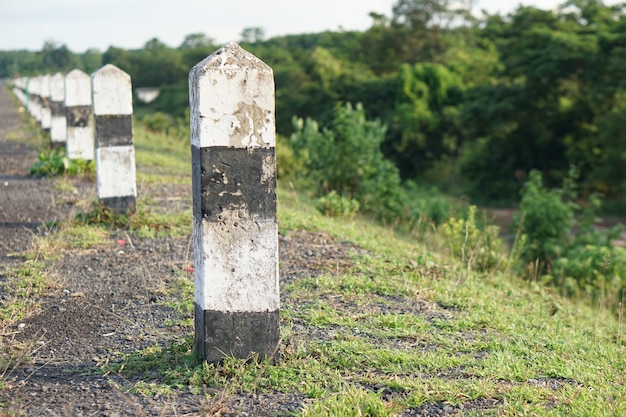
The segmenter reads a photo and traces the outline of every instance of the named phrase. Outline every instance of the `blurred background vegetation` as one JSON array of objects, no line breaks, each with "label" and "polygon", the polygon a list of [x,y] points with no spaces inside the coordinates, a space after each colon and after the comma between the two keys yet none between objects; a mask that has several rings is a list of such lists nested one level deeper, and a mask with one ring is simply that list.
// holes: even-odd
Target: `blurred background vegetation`
[{"label": "blurred background vegetation", "polygon": [[[278,172],[282,183],[310,191],[326,214],[353,216],[356,211],[407,230],[441,226],[445,235],[460,235],[459,251],[482,230],[482,268],[511,267],[510,263],[494,262],[493,252],[502,249],[497,235],[470,206],[521,208],[509,232],[521,262],[532,266],[530,275],[558,285],[571,294],[609,288],[615,304],[621,302],[626,281],[626,251],[611,243],[620,234],[613,229],[601,231],[593,227],[597,214],[626,216],[626,5],[607,6],[600,0],[569,0],[553,11],[521,6],[508,15],[474,13],[471,0],[397,0],[388,16],[374,13],[369,30],[313,33],[265,39],[263,28],[245,28],[239,44],[271,66],[275,74]],[[157,87],[161,94],[150,104],[135,101],[135,116],[148,130],[168,134],[183,146],[188,142],[188,75],[190,68],[220,47],[206,34],[192,33],[176,48],[151,38],[141,50],[126,50],[112,46],[103,52],[92,50],[77,55],[64,46],[46,41],[41,51],[0,51],[0,77],[26,76],[82,69],[89,74],[108,62],[131,74],[133,87]]]}]

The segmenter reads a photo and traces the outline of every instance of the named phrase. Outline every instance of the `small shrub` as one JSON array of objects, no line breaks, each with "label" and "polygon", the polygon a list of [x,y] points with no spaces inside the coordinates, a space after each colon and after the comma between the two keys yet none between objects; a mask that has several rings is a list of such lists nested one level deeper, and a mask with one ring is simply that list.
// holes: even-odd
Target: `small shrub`
[{"label": "small shrub", "polygon": [[575,211],[578,207],[571,199],[572,195],[571,184],[567,178],[562,189],[548,190],[543,185],[542,174],[538,171],[530,171],[529,180],[523,185],[522,196],[519,211],[514,217],[513,221],[515,228],[520,228],[522,234],[526,236],[525,246],[522,250],[522,255],[526,261],[533,262],[538,261],[542,267],[549,267],[554,260],[562,255],[564,248],[571,240],[571,229],[574,223]]},{"label": "small shrub", "polygon": [[316,188],[316,195],[325,195],[333,191],[341,195],[349,195],[360,203],[361,210],[391,224],[406,220],[407,215],[406,194],[402,188],[398,169],[392,162],[386,159],[381,149],[381,144],[385,138],[386,127],[377,120],[373,121],[367,120],[363,106],[359,104],[355,106],[337,104],[334,109],[332,124],[327,128],[321,130],[316,120],[293,119],[294,132],[290,138],[295,155],[303,164],[303,174]]},{"label": "small shrub", "polygon": [[277,136],[276,153],[277,178],[287,180],[294,178],[297,172],[302,169],[302,163],[296,156],[288,140],[281,136]]},{"label": "small shrub", "polygon": [[431,222],[435,225],[439,225],[449,220],[453,212],[460,216],[461,214],[465,217],[468,209],[467,204],[463,199],[457,199],[443,193],[435,187],[431,186],[420,186],[412,181],[408,181],[403,184],[407,194],[408,202],[411,212],[410,216],[424,224],[424,221]]},{"label": "small shrub", "polygon": [[325,196],[318,199],[316,206],[317,210],[323,214],[332,217],[336,217],[353,218],[358,211],[360,206],[359,202],[346,196],[341,196],[334,191],[332,191]]},{"label": "small shrub", "polygon": [[160,112],[156,112],[142,118],[141,121],[147,130],[156,133],[167,133],[174,125],[174,121],[171,117],[164,113]]},{"label": "small shrub", "polygon": [[88,174],[95,172],[95,162],[79,159],[70,159],[66,156],[65,149],[59,150],[50,149],[40,153],[36,162],[30,167],[30,174],[37,177],[49,177],[67,174],[68,175]]},{"label": "small shrub", "polygon": [[616,307],[621,300],[621,294],[626,286],[626,250],[620,247],[602,246],[588,244],[576,246],[567,251],[567,256],[556,259],[552,267],[552,274],[543,278],[560,287],[567,296],[574,297],[590,297],[596,303],[603,299],[609,306]]},{"label": "small shrub", "polygon": [[596,303],[601,301],[612,309],[620,304],[626,285],[626,249],[612,246],[612,242],[620,233],[623,227],[619,226],[604,230],[599,230],[594,227],[597,214],[601,209],[601,200],[593,195],[585,208],[573,202],[576,197],[576,172],[571,170],[561,189],[548,190],[543,187],[541,174],[536,171],[531,172],[529,180],[524,186],[519,213],[515,220],[527,240],[522,250],[525,261],[532,263],[538,261],[540,268],[539,273],[543,282],[559,289],[562,293],[571,297],[585,297]]},{"label": "small shrub", "polygon": [[488,225],[481,229],[478,225],[476,219],[477,207],[472,205],[468,209],[467,219],[452,217],[438,229],[454,257],[460,257],[463,263],[469,263],[474,268],[480,271],[492,271],[507,265],[507,259],[504,242],[500,239],[498,226]]}]

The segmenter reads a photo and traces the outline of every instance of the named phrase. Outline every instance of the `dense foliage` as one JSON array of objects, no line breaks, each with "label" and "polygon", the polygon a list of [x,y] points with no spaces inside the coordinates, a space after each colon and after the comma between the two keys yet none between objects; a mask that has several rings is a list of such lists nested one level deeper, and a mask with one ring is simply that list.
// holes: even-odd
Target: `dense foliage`
[{"label": "dense foliage", "polygon": [[[356,211],[368,213],[388,223],[413,225],[426,217],[442,227],[443,234],[463,236],[462,246],[453,247],[484,271],[512,265],[499,259],[500,243],[480,240],[497,238],[493,229],[478,229],[473,209],[448,219],[449,201],[438,197],[439,189],[481,204],[520,204],[521,259],[535,265],[534,274],[577,293],[600,288],[599,281],[614,296],[623,289],[626,272],[625,252],[610,245],[611,236],[592,233],[591,222],[577,224],[583,202],[593,202],[598,193],[618,207],[626,198],[626,65],[626,4],[607,6],[600,0],[569,0],[553,11],[521,6],[507,16],[472,13],[472,1],[430,0],[397,0],[388,16],[372,13],[372,26],[363,32],[347,31],[292,35],[265,40],[262,28],[246,28],[240,44],[272,66],[275,75],[279,176],[299,181],[306,179],[319,199],[319,209],[333,215],[353,216]],[[151,38],[140,51],[111,47],[103,52],[92,50],[77,55],[61,45],[46,41],[41,51],[0,51],[0,77],[69,71],[74,67],[90,72],[109,62],[131,74],[134,87],[158,87],[161,95],[151,104],[134,103],[138,118],[147,114],[146,127],[161,131],[185,125],[188,112],[187,74],[192,67],[219,47],[210,37],[199,33],[191,34],[175,49]],[[571,167],[576,167],[576,200],[572,199]],[[466,252],[473,245],[485,251]]]},{"label": "dense foliage", "polygon": [[[626,106],[626,17],[623,5],[607,6],[600,0],[570,0],[554,11],[522,6],[507,16],[470,13],[470,2],[453,2],[446,0],[398,0],[388,16],[372,13],[372,26],[364,32],[328,32],[286,36],[264,40],[262,28],[248,28],[242,32],[241,44],[275,69],[278,133],[286,137],[293,133],[292,117],[311,118],[325,126],[333,121],[336,103],[361,103],[367,117],[387,127],[381,150],[398,168],[402,179],[430,182],[442,189],[469,194],[475,202],[514,202],[531,169],[541,171],[548,185],[559,184],[572,164],[580,169],[583,195],[600,192],[610,199],[624,199],[625,190],[623,113]],[[187,36],[182,44],[174,49],[153,38],[141,50],[127,50],[112,46],[105,51],[89,50],[79,55],[52,41],[46,42],[41,51],[0,51],[0,77],[69,71],[74,67],[90,72],[110,62],[131,74],[134,87],[160,87],[161,95],[146,108],[136,102],[137,111],[159,111],[183,118],[188,105],[187,74],[191,67],[218,48],[212,38],[196,32]]]}]

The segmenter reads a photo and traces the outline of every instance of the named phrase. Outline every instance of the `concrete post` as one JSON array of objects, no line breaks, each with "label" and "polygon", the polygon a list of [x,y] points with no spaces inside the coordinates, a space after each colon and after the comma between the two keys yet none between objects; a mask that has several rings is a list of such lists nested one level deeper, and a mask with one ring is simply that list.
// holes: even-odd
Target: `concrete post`
[{"label": "concrete post", "polygon": [[264,63],[234,43],[230,42],[192,68],[189,77],[193,204],[193,243],[195,254],[195,287],[194,292],[196,349],[207,362],[220,362],[226,355],[245,359],[254,352],[261,358],[274,357],[279,343],[279,316],[278,241],[276,207],[275,114],[273,70]]},{"label": "concrete post", "polygon": [[23,77],[18,77],[13,82],[13,91],[14,95],[18,98],[22,105],[24,105],[27,109],[27,99],[26,101],[27,93],[27,79]]},{"label": "concrete post", "polygon": [[135,156],[133,140],[132,113],[132,94],[131,79],[128,74],[110,63],[91,74],[93,112],[95,117],[95,149],[96,171],[96,186],[99,200],[101,204],[110,208],[117,214],[135,212],[136,202],[136,183]]},{"label": "concrete post", "polygon": [[50,131],[52,146],[58,148],[66,145],[66,141],[67,131],[65,110],[64,106],[65,96],[65,77],[59,73],[55,73],[50,79],[50,102],[51,120]]},{"label": "concrete post", "polygon": [[93,160],[95,156],[94,153],[94,141],[92,123],[92,112],[91,81],[89,75],[78,69],[74,69],[67,74],[65,78],[65,109],[67,128],[67,142],[66,147],[68,159],[78,159]]},{"label": "concrete post", "polygon": [[29,83],[30,99],[30,103],[29,112],[34,119],[39,123],[41,123],[41,103],[40,94],[41,76],[36,76],[31,78]]},{"label": "concrete post", "polygon": [[41,128],[44,130],[49,131],[51,127],[51,113],[49,99],[50,101],[50,74],[45,75],[41,76],[40,92],[41,108]]}]

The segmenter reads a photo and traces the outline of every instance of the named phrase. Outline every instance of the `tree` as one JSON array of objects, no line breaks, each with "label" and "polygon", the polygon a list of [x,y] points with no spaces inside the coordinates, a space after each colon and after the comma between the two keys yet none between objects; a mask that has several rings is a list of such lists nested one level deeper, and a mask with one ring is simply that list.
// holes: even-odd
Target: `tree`
[{"label": "tree", "polygon": [[177,49],[184,50],[190,50],[202,48],[214,48],[215,40],[203,33],[193,33],[185,36],[185,37],[182,43]]},{"label": "tree", "polygon": [[387,160],[382,153],[380,146],[385,136],[385,127],[379,120],[371,121],[367,120],[363,106],[359,104],[355,106],[338,104],[334,108],[334,116],[332,122],[327,128],[320,130],[318,123],[311,119],[294,119],[295,131],[290,140],[296,154],[302,161],[307,171],[306,175],[317,187],[317,193],[322,196],[333,191],[342,196],[348,196],[359,201],[364,211],[388,220],[394,220],[403,214],[402,193],[398,171],[391,161]]},{"label": "tree", "polygon": [[82,62],[82,67],[86,73],[90,74],[99,69],[102,65],[103,56],[101,52],[96,49],[89,49],[81,56]]},{"label": "tree", "polygon": [[436,29],[449,28],[452,23],[460,23],[464,20],[471,20],[471,16],[470,12],[473,4],[473,0],[398,0],[392,8],[393,15],[392,19],[393,25],[405,27],[411,31],[423,31],[429,29]]},{"label": "tree", "polygon": [[445,155],[455,154],[460,143],[461,131],[458,121],[459,106],[462,104],[463,94],[465,88],[459,75],[452,72],[441,64],[421,63],[416,65],[402,64],[399,73],[399,91],[395,108],[393,130],[390,140],[392,147],[392,157],[396,162],[404,178],[416,178],[430,168],[433,162],[440,159]]},{"label": "tree", "polygon": [[[468,139],[461,158],[461,171],[474,186],[473,193],[493,197],[497,187],[500,197],[515,199],[518,189],[530,170],[538,169],[549,186],[557,185],[565,177],[570,166],[575,164],[581,171],[581,181],[586,182],[588,193],[599,184],[590,182],[600,162],[597,154],[604,152],[599,143],[610,143],[599,130],[615,124],[602,116],[612,109],[617,92],[624,89],[625,59],[624,15],[619,7],[608,7],[596,0],[577,0],[566,3],[556,11],[542,10],[531,7],[520,7],[506,19],[499,16],[488,16],[482,35],[488,38],[498,49],[501,67],[496,73],[493,83],[474,86],[469,92],[462,113],[463,124],[466,128]],[[500,164],[494,165],[489,160],[494,155],[500,158]],[[490,178],[494,180],[489,187],[483,186]]]},{"label": "tree", "polygon": [[65,72],[69,71],[78,64],[78,58],[64,45],[59,45],[53,41],[49,40],[45,42],[41,52],[41,60],[44,71],[54,72],[57,71]]},{"label": "tree", "polygon": [[247,27],[249,28],[244,28],[241,34],[241,38],[242,42],[251,43],[262,42],[265,38],[265,32],[263,28],[257,27]]}]

